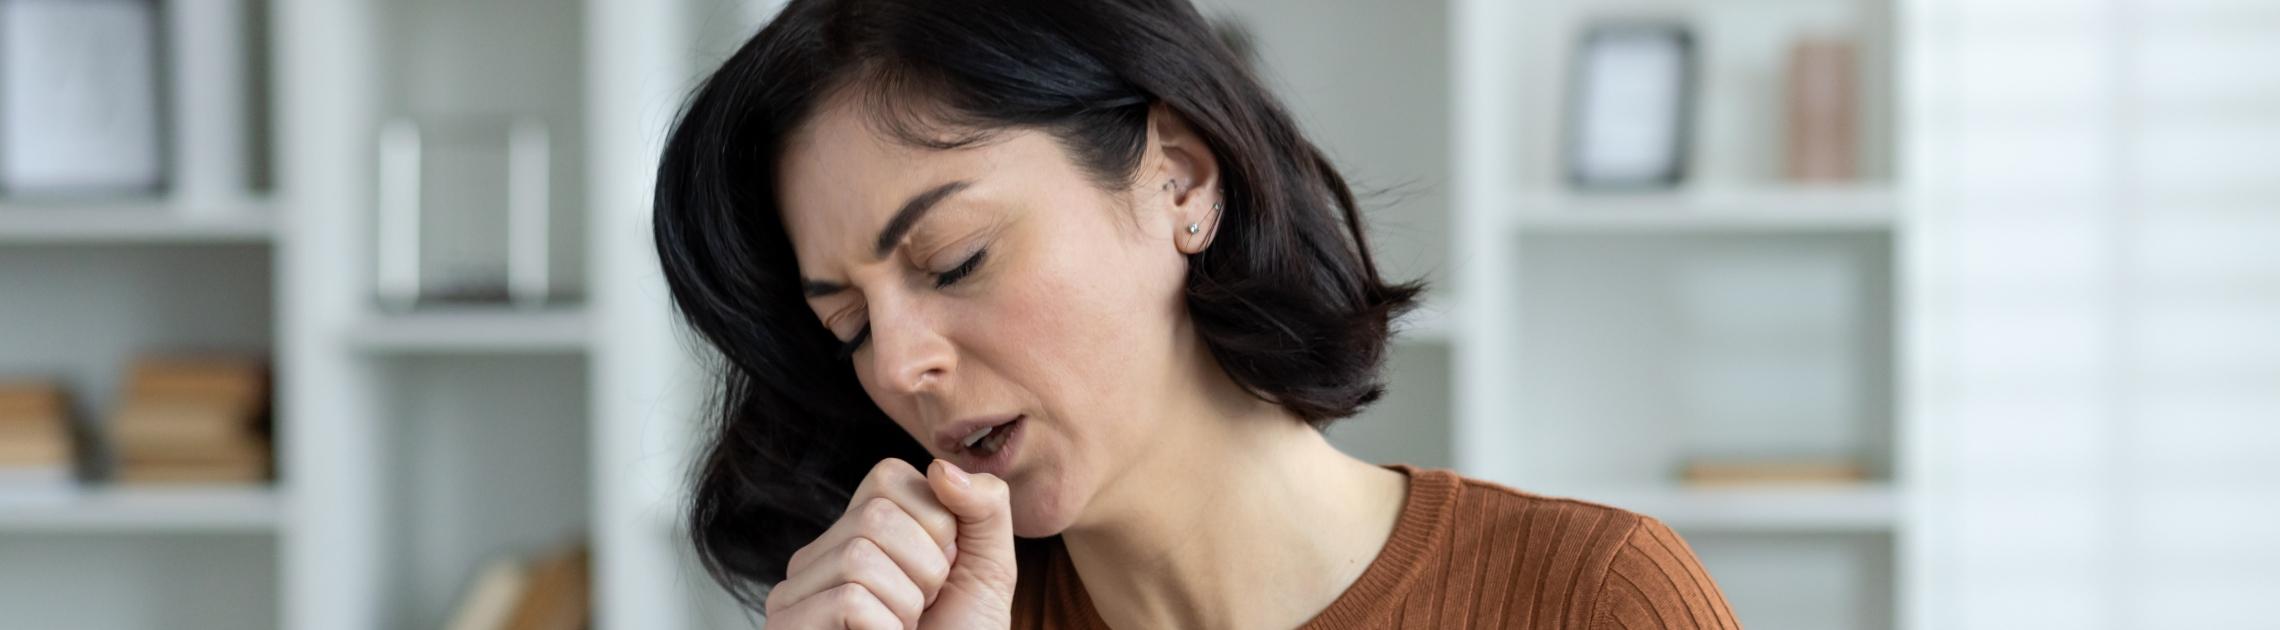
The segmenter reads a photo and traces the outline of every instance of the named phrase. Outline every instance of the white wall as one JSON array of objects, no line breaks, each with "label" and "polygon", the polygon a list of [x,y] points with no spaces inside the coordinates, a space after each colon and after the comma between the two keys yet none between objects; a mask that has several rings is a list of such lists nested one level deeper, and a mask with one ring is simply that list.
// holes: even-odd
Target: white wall
[{"label": "white wall", "polygon": [[1913,214],[1921,220],[1918,381],[1925,499],[1918,507],[1925,533],[1916,628],[2169,628],[2270,627],[2269,597],[2280,592],[2280,542],[2272,537],[2280,510],[2280,478],[2268,466],[2280,449],[2280,176],[2280,65],[2280,6],[2260,0],[2051,2],[1924,0],[1910,10],[1913,133],[1903,167],[1914,171]]}]

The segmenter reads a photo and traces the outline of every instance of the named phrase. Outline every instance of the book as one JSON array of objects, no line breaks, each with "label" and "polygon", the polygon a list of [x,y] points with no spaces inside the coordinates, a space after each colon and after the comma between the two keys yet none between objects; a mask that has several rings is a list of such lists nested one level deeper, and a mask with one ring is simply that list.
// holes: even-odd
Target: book
[{"label": "book", "polygon": [[145,357],[136,361],[130,370],[125,396],[136,401],[167,401],[209,404],[228,409],[256,409],[265,405],[268,393],[266,371],[258,361],[240,357]]},{"label": "book", "polygon": [[121,466],[113,477],[117,482],[135,484],[250,484],[263,482],[270,477],[270,459],[265,455],[241,460],[190,463],[140,462]]},{"label": "book", "polygon": [[584,544],[577,544],[549,555],[533,566],[529,587],[505,627],[509,630],[580,630],[587,627],[591,616],[589,551]]},{"label": "book", "polygon": [[257,359],[222,356],[184,357],[141,357],[129,368],[122,402],[112,416],[107,435],[117,463],[114,478],[125,483],[253,483],[269,478],[272,457],[267,428],[269,385],[265,366]]},{"label": "book", "polygon": [[0,470],[21,471],[44,478],[50,470],[63,471],[68,478],[75,456],[64,394],[60,386],[47,381],[0,381]]},{"label": "book", "polygon": [[447,630],[497,630],[506,626],[518,603],[529,589],[530,569],[519,557],[500,557],[485,565],[466,590],[456,610],[444,627]]},{"label": "book", "polygon": [[50,381],[0,381],[0,417],[11,417],[27,415],[41,416],[60,415],[65,413],[61,388]]},{"label": "book", "polygon": [[111,432],[116,453],[125,460],[177,461],[232,457],[250,450],[267,451],[267,438],[258,431],[245,411],[202,405],[159,402],[131,402],[115,413]]},{"label": "book", "polygon": [[1697,460],[1686,463],[1681,477],[1687,484],[1702,485],[1843,484],[1865,482],[1866,470],[1859,462],[1840,458],[1800,458],[1796,459],[1761,459]]}]

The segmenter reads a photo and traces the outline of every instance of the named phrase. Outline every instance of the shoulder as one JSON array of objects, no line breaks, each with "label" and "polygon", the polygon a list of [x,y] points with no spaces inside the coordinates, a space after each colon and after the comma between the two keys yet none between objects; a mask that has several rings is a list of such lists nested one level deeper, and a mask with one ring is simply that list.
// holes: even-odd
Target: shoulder
[{"label": "shoulder", "polygon": [[1444,483],[1453,490],[1448,513],[1444,573],[1474,573],[1478,587],[1468,588],[1443,582],[1444,587],[1473,592],[1444,592],[1443,597],[1475,601],[1475,610],[1529,611],[1528,618],[1507,627],[1739,628],[1721,593],[1687,543],[1667,525],[1647,515],[1593,502],[1532,493],[1444,470],[1410,470],[1422,483]]},{"label": "shoulder", "polygon": [[1662,526],[1650,517],[1603,504],[1524,491],[1484,480],[1460,476],[1448,470],[1410,469],[1422,485],[1443,484],[1452,489],[1447,519],[1450,527],[1452,551],[1458,554],[1514,548],[1529,554],[1575,560],[1585,565],[1604,565],[1646,528]]}]

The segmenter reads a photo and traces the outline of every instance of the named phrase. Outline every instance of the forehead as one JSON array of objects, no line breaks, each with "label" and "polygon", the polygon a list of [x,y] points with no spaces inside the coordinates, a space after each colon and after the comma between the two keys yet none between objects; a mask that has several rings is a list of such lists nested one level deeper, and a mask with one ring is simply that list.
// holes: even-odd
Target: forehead
[{"label": "forehead", "polygon": [[912,147],[880,132],[846,99],[831,99],[789,139],[777,174],[785,226],[805,267],[812,250],[851,251],[868,241],[866,233],[882,226],[901,201],[933,184],[969,175],[973,167],[960,151],[933,151]]},{"label": "forehead", "polygon": [[[1015,195],[1059,190],[1082,180],[1062,154],[1060,145],[1043,132],[1023,129],[998,130],[982,141],[952,150],[915,146],[883,130],[855,98],[832,98],[788,140],[778,173],[781,213],[804,276],[817,279],[835,275],[845,263],[870,261],[878,232],[911,197],[952,181],[969,180],[972,184],[944,202],[944,206],[1007,205]],[[1019,173],[1021,177],[990,177],[999,172]],[[941,209],[926,216],[946,214]],[[933,219],[921,219],[921,227]]]}]

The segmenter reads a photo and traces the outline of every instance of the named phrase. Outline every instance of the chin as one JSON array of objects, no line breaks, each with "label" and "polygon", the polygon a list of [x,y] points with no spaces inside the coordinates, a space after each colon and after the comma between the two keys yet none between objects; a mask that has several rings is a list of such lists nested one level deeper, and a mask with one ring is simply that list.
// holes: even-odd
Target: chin
[{"label": "chin", "polygon": [[1061,534],[1075,522],[1077,510],[1072,508],[1074,502],[1063,496],[1063,489],[1042,484],[1024,484],[1016,483],[1010,498],[1015,536],[1023,538],[1044,538]]}]

